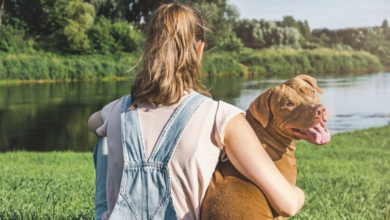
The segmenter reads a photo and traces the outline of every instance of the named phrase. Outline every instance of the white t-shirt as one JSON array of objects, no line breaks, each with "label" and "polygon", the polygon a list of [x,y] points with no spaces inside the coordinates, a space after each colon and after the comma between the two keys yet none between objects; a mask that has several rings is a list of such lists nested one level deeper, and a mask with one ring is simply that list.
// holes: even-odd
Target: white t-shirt
[{"label": "white t-shirt", "polygon": [[[204,102],[195,113],[186,128],[173,154],[169,164],[169,170],[171,179],[173,203],[179,219],[190,220],[196,220],[200,219],[200,210],[205,194],[222,151],[224,144],[223,130],[227,122],[236,115],[245,112],[234,106],[221,101],[216,101],[209,99]],[[110,103],[103,108],[101,114],[104,124],[96,130],[99,136],[107,136],[108,150],[107,191],[107,199],[108,211],[102,214],[102,219],[108,219],[113,210],[119,194],[124,162],[120,130],[121,98]],[[141,127],[144,139],[146,156],[149,157],[159,136],[165,125],[174,111],[188,94],[186,94],[179,103],[169,106],[162,106],[156,107],[153,103],[147,102],[139,104]]]}]

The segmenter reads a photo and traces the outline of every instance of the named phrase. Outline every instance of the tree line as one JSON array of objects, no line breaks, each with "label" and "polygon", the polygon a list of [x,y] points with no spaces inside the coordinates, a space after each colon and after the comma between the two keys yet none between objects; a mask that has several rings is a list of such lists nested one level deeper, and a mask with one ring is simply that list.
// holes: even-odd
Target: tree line
[{"label": "tree line", "polygon": [[[39,49],[63,53],[78,54],[87,54],[98,53],[103,54],[121,52],[132,52],[141,47],[143,41],[142,28],[152,12],[160,5],[161,1],[144,0],[30,0],[1,0],[0,21],[0,50],[7,52],[25,52],[29,50]],[[184,0],[183,3],[189,4],[203,11],[211,29],[215,29],[209,40],[211,48],[221,44],[219,39],[228,37],[238,16],[237,10],[225,0]]]},{"label": "tree line", "polygon": [[[152,12],[163,2],[170,1],[136,0],[0,0],[0,51],[8,53],[33,53],[38,51],[51,52],[62,54],[111,54],[130,53],[141,50],[144,39],[142,32],[143,27],[148,20]],[[295,20],[292,16],[286,16],[280,21],[267,21],[263,19],[240,19],[237,9],[226,0],[182,0],[181,2],[196,7],[202,11],[209,27],[214,32],[208,35],[207,44],[209,48],[214,48],[219,51],[239,52],[244,48],[260,49],[270,48],[316,49],[324,47],[351,51],[356,50],[363,50],[379,56],[384,65],[390,65],[390,29],[386,19],[380,27],[352,28],[337,30],[311,30],[308,21]]]},{"label": "tree line", "polygon": [[347,50],[361,50],[369,52],[379,57],[382,63],[387,66],[390,66],[390,30],[389,25],[387,20],[385,19],[381,26],[374,27],[354,28],[349,28],[338,30],[319,29],[311,31],[314,38],[313,41],[316,45],[324,47],[341,47]]}]

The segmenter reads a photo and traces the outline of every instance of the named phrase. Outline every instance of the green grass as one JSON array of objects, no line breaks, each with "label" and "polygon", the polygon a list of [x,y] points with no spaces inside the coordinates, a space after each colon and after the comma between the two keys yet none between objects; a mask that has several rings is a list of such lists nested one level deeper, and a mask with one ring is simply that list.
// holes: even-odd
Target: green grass
[{"label": "green grass", "polygon": [[125,77],[130,75],[127,71],[133,67],[137,62],[138,59],[137,54],[122,54],[122,57],[107,56],[101,55],[75,55],[61,56],[56,54],[46,53],[41,53],[37,54],[0,54],[0,80],[6,81],[11,80],[60,80],[64,81],[69,80],[83,80],[100,79],[118,77]]},{"label": "green grass", "polygon": [[[352,219],[356,220],[379,219],[390,219],[390,124],[389,126],[339,134],[333,136],[331,142],[325,146],[315,146],[302,141],[297,143],[298,186],[305,190],[306,200],[305,207],[292,219]],[[94,211],[94,171],[91,153],[54,152],[50,153],[8,152],[0,154],[0,196],[0,219],[92,219]]]},{"label": "green grass", "polygon": [[306,199],[306,203],[302,210],[298,213],[294,219],[322,219],[326,220],[335,219],[352,219],[356,220],[381,219],[381,220],[390,219],[390,125],[380,128],[371,128],[371,129],[334,135],[330,143],[324,146],[317,146],[304,142],[297,143],[297,156],[298,178],[297,185],[305,191]]},{"label": "green grass", "polygon": [[240,62],[250,68],[251,72],[255,74],[286,74],[291,73],[295,74],[310,73],[329,73],[352,72],[372,72],[377,71],[383,68],[378,58],[366,52],[357,51],[353,52],[340,50],[321,48],[323,49],[307,50],[281,49],[269,49],[249,51],[237,56]]},{"label": "green grass", "polygon": [[49,153],[17,152],[6,153],[0,154],[0,193],[1,197],[0,204],[0,219],[71,219],[92,219],[94,212],[94,189],[95,173],[93,165],[92,153],[55,152]]},{"label": "green grass", "polygon": [[[305,73],[315,73],[366,72],[373,72],[384,68],[378,58],[366,52],[354,52],[332,49],[323,48],[314,50],[274,49],[253,50],[249,49],[244,50],[240,53],[233,52],[213,51],[206,52],[202,60],[202,73],[206,76],[222,76],[227,75],[232,76],[252,74],[291,74],[295,75]],[[79,80],[90,80],[99,79],[99,80],[128,77],[134,75],[136,70],[130,73],[126,72],[136,64],[141,52],[125,53],[115,55],[62,55],[42,52],[34,54],[8,54],[0,53],[0,84],[10,84],[21,81],[40,82]]]},{"label": "green grass", "polygon": [[246,75],[248,72],[244,65],[240,64],[237,59],[232,56],[233,55],[232,53],[224,52],[207,52],[209,53],[205,53],[204,57],[202,59],[202,70],[203,74],[211,76],[227,76],[225,75],[233,76]]}]

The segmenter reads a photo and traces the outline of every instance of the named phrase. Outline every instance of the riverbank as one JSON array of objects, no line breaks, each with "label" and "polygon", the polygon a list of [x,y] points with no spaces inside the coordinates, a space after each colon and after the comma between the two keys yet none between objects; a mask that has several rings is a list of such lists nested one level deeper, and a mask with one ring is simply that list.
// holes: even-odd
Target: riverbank
[{"label": "riverbank", "polygon": [[[297,143],[298,186],[305,190],[306,200],[305,207],[292,219],[315,219],[319,217],[326,219],[389,219],[390,213],[390,175],[390,164],[388,159],[390,155],[390,124],[388,126],[338,134],[333,136],[331,142],[325,146],[315,146],[302,141]],[[2,191],[0,203],[0,219],[92,219],[94,211],[94,171],[91,153],[57,152],[46,153],[24,152],[9,152],[0,154],[1,178],[0,182]]]},{"label": "riverbank", "polygon": [[[354,72],[373,72],[384,69],[378,58],[366,52],[351,52],[347,51],[323,48],[314,50],[273,49],[255,50],[248,49],[239,53],[217,52],[219,51],[206,52],[202,61],[202,71],[205,77],[263,74],[296,74]],[[0,84],[10,84],[30,82],[48,82],[65,81],[125,79],[134,75],[134,72],[128,72],[137,63],[140,53],[125,53],[113,56],[95,55],[85,55],[81,56],[73,55],[61,56],[57,54],[48,53],[28,54],[0,54]]]}]

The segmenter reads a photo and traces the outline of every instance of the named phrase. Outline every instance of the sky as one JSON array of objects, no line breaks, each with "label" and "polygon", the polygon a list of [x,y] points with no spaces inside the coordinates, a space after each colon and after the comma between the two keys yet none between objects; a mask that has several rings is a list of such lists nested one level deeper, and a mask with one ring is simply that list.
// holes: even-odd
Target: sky
[{"label": "sky", "polygon": [[229,3],[235,5],[240,14],[240,18],[274,20],[282,20],[284,16],[291,15],[297,20],[307,20],[311,29],[323,28],[334,29],[339,29],[351,27],[365,27],[380,26],[385,18],[390,22],[390,0],[228,0]]}]

